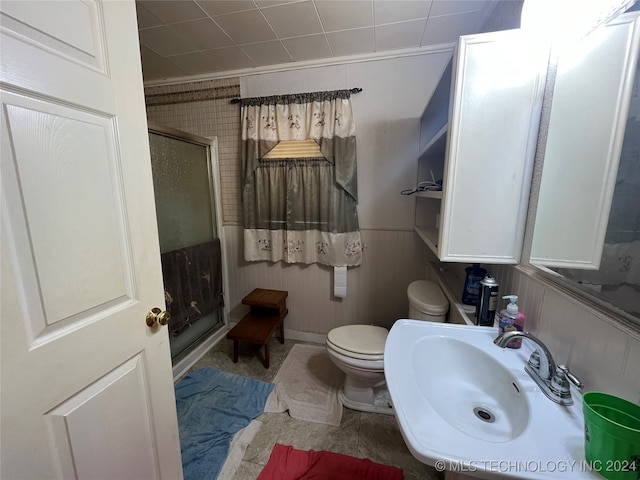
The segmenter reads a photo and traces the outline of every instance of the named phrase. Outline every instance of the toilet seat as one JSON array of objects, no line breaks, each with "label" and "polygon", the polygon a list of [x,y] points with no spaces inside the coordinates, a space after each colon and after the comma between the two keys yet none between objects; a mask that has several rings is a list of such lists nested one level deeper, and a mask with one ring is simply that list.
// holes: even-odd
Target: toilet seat
[{"label": "toilet seat", "polygon": [[332,329],[328,334],[327,339],[327,346],[336,352],[349,357],[364,360],[383,360],[384,356],[384,348],[388,332],[385,328],[369,325],[349,325]]}]

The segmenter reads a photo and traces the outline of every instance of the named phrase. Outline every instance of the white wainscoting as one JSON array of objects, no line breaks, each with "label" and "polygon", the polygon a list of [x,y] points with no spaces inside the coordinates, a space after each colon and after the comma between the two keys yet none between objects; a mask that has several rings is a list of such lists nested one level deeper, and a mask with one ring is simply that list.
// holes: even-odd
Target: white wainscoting
[{"label": "white wainscoting", "polygon": [[238,321],[249,309],[241,304],[242,298],[255,288],[287,290],[289,294],[287,301],[289,312],[284,324],[287,330],[325,334],[335,327],[350,324],[376,324],[390,327],[396,319],[406,317],[408,311],[407,286],[411,281],[424,278],[427,263],[434,260],[430,253],[413,231],[361,230],[365,248],[362,266],[347,269],[347,298],[339,299],[332,296],[332,268],[319,265],[289,265],[282,262],[247,262],[243,260],[243,234],[241,226],[228,225],[223,227],[228,259],[228,271],[229,289],[228,301],[232,321]]},{"label": "white wainscoting", "polygon": [[636,403],[640,404],[640,334],[637,329],[628,328],[596,309],[591,307],[570,294],[552,286],[543,280],[529,275],[517,268],[506,266],[491,266],[490,270],[500,283],[500,295],[514,294],[519,296],[518,304],[526,316],[525,327],[541,339],[549,348],[557,362],[565,364],[578,376],[585,385],[584,392],[596,390],[614,394]]}]

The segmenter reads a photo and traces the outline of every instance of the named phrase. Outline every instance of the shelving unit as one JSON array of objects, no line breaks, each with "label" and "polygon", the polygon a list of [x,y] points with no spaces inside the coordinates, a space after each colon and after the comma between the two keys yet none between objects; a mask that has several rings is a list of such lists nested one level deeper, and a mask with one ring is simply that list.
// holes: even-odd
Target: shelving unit
[{"label": "shelving unit", "polygon": [[[420,149],[418,157],[418,182],[443,179],[447,139],[450,96],[453,62],[452,58],[446,66],[430,100],[425,109],[421,118],[420,139]],[[416,198],[415,223],[414,230],[433,252],[438,252],[439,232],[439,221],[443,196],[443,191],[427,191],[414,194]]]},{"label": "shelving unit", "polygon": [[414,230],[419,236],[427,245],[432,251],[437,252],[438,250],[438,236],[439,232],[437,227],[427,227],[414,225]]},{"label": "shelving unit", "polygon": [[446,136],[448,129],[448,123],[447,123],[427,142],[421,149],[419,154],[419,158],[426,154],[435,152],[437,151],[443,153],[445,149],[446,145]]},{"label": "shelving unit", "polygon": [[454,271],[447,269],[442,269],[432,264],[430,268],[437,280],[449,302],[449,318],[451,323],[457,323],[475,326],[475,310],[473,307],[463,304],[460,299],[462,292],[464,283],[464,279],[459,277]]},{"label": "shelving unit", "polygon": [[[518,30],[461,36],[454,55],[445,69],[421,117],[417,182],[442,179],[442,192],[416,192],[414,230],[442,262],[518,264],[522,247],[529,192],[545,79],[541,69],[532,68],[533,59],[524,49],[528,43]],[[546,58],[539,58],[540,63],[546,65]]]},{"label": "shelving unit", "polygon": [[440,139],[446,136],[447,126],[449,118],[449,108],[453,67],[453,59],[451,59],[445,68],[428,104],[426,106],[421,119],[420,138],[420,156]]},{"label": "shelving unit", "polygon": [[[475,326],[475,307],[470,305],[463,304],[460,300],[464,285],[464,277],[460,276],[460,273],[451,268],[443,268],[431,263],[429,267],[436,280],[449,302],[449,323],[463,324]],[[493,327],[498,328],[498,317],[496,313],[494,321]]]}]

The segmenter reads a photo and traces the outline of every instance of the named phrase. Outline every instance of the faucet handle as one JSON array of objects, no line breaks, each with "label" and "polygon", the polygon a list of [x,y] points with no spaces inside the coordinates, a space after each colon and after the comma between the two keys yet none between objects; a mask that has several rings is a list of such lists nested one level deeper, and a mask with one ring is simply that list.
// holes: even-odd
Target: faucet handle
[{"label": "faucet handle", "polygon": [[563,365],[558,365],[555,373],[552,377],[549,384],[549,388],[552,393],[560,399],[562,399],[565,404],[572,404],[570,389],[570,385],[566,375],[568,371]]},{"label": "faucet handle", "polygon": [[581,389],[583,386],[581,382],[569,370],[565,365],[560,364],[556,366],[556,371],[553,376],[549,385],[549,389],[557,396],[561,399],[563,399],[563,404],[568,405],[572,404],[569,382],[573,383],[577,388]]},{"label": "faucet handle", "polygon": [[530,356],[528,363],[529,365],[537,370],[540,366],[540,354],[538,350],[534,350]]},{"label": "faucet handle", "polygon": [[585,387],[582,383],[573,373],[569,371],[568,367],[562,364],[558,364],[557,367],[557,371],[564,374],[567,379],[575,386],[579,389],[583,389]]}]

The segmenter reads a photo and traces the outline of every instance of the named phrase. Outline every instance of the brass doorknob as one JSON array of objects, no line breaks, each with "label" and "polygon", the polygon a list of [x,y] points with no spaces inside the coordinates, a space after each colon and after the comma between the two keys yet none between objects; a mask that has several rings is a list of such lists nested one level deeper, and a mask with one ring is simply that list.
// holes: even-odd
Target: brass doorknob
[{"label": "brass doorknob", "polygon": [[163,326],[169,323],[171,317],[169,312],[163,311],[159,308],[155,307],[150,310],[146,317],[146,322],[147,326],[152,327],[158,325]]}]

